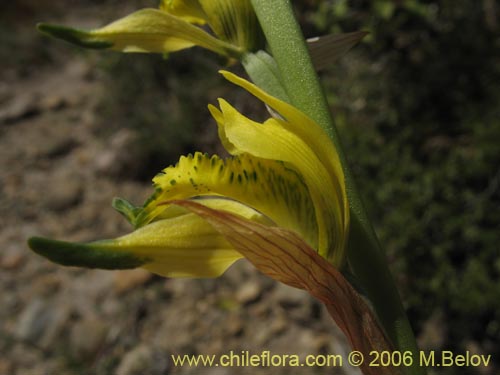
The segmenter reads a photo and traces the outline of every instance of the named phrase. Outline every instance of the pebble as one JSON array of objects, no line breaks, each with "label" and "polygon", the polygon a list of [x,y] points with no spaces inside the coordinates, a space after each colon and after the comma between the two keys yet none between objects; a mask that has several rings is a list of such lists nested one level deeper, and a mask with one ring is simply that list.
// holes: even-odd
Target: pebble
[{"label": "pebble", "polygon": [[136,269],[117,271],[114,276],[114,289],[116,293],[121,294],[131,290],[144,284],[153,278],[153,274],[146,270],[139,268]]},{"label": "pebble", "polygon": [[276,335],[278,335],[286,331],[287,328],[290,323],[287,319],[283,314],[280,314],[274,318],[271,323],[269,327],[269,331]]},{"label": "pebble", "polygon": [[62,156],[69,153],[71,151],[78,145],[77,141],[71,135],[62,133],[64,134],[58,134],[55,136],[49,137],[45,137],[42,142],[39,143],[35,146],[34,151],[35,156],[43,158],[45,157],[49,158],[53,158]]},{"label": "pebble", "polygon": [[294,320],[301,324],[308,324],[311,319],[315,319],[314,306],[315,301],[308,293],[302,290],[278,283],[273,291],[272,298],[277,303],[277,307],[285,310],[287,318]]},{"label": "pebble", "polygon": [[71,327],[70,338],[71,351],[75,358],[82,360],[92,358],[104,344],[108,330],[106,323],[96,317],[87,317],[77,322]]},{"label": "pebble", "polygon": [[54,311],[46,300],[38,299],[33,299],[25,308],[21,314],[16,327],[16,336],[22,340],[28,341],[35,344],[40,338],[54,319]]},{"label": "pebble", "polygon": [[70,318],[70,314],[71,310],[66,304],[64,300],[58,302],[53,310],[51,319],[50,324],[48,324],[43,335],[39,341],[39,346],[44,349],[50,349],[55,347],[60,338],[61,333],[63,332],[66,325]]},{"label": "pebble", "polygon": [[270,342],[265,344],[268,346],[272,345],[275,351],[284,353],[292,351],[294,353],[303,356],[310,354],[316,354],[313,345],[315,338],[316,332],[308,330],[302,330],[295,325],[290,324],[287,330],[278,336],[272,334],[269,338]]},{"label": "pebble", "polygon": [[12,98],[13,95],[9,84],[5,82],[0,82],[0,104],[3,104]]},{"label": "pebble", "polygon": [[46,95],[40,99],[40,103],[39,104],[40,110],[45,111],[57,110],[62,109],[67,106],[67,103],[64,97],[60,95]]},{"label": "pebble", "polygon": [[244,283],[237,291],[235,296],[237,301],[242,304],[246,305],[254,302],[258,300],[261,296],[261,288],[259,284],[256,280],[251,280]]},{"label": "pebble", "polygon": [[151,374],[151,369],[153,361],[153,351],[148,347],[144,345],[139,345],[124,355],[116,371],[116,375],[136,375]]},{"label": "pebble", "polygon": [[37,280],[36,285],[33,285],[32,290],[34,295],[46,297],[58,292],[60,288],[62,283],[64,282],[59,273],[56,272],[52,273],[45,273],[40,276]]},{"label": "pebble", "polygon": [[31,93],[23,95],[17,95],[12,98],[7,104],[6,108],[0,108],[0,123],[12,123],[22,119],[36,114],[39,112],[38,101],[37,97]]},{"label": "pebble", "polygon": [[61,299],[59,300],[49,300],[35,299],[25,307],[17,323],[15,330],[15,336],[20,339],[31,343],[45,349],[49,349],[54,346],[59,339],[60,334],[64,329],[66,324],[69,320],[70,316],[70,310],[65,301]]},{"label": "pebble", "polygon": [[12,373],[13,365],[9,360],[2,358],[0,358],[0,374],[8,374]]},{"label": "pebble", "polygon": [[239,336],[243,333],[244,329],[244,321],[243,321],[241,316],[237,314],[230,314],[227,321],[226,326],[227,331],[229,335],[234,336]]},{"label": "pebble", "polygon": [[310,301],[310,297],[308,293],[303,290],[291,287],[286,285],[282,283],[276,283],[275,287],[273,290],[273,299],[279,303],[283,307],[288,308],[292,308],[299,307],[305,305],[309,305]]},{"label": "pebble", "polygon": [[246,281],[251,276],[255,275],[255,267],[249,262],[245,259],[241,259],[236,262],[224,273],[222,277],[225,284],[232,287],[236,287],[240,285]]},{"label": "pebble", "polygon": [[78,204],[83,199],[82,192],[83,194],[82,184],[78,176],[69,172],[60,172],[55,174],[54,174],[50,180],[50,188],[45,190],[43,197],[43,205],[48,209],[52,211],[63,211]]},{"label": "pebble", "polygon": [[0,268],[7,270],[15,270],[21,267],[25,260],[25,255],[20,251],[19,247],[10,246],[6,249],[4,254],[0,259]]},{"label": "pebble", "polygon": [[103,175],[114,177],[121,177],[125,176],[129,177],[139,170],[142,159],[137,146],[139,142],[139,136],[133,131],[129,129],[120,129],[110,140],[105,149],[96,155],[95,164],[96,172]]}]

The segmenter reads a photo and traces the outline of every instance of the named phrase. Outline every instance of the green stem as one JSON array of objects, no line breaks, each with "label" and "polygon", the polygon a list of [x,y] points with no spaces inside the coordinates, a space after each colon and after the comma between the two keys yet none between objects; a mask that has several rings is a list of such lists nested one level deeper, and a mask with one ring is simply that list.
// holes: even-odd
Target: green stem
[{"label": "green stem", "polygon": [[[325,129],[335,145],[342,163],[346,180],[346,186],[351,212],[351,222],[348,253],[348,262],[363,291],[372,303],[379,319],[396,350],[414,352],[414,359],[418,358],[418,351],[413,332],[407,318],[384,254],[366,212],[346,160],[340,140],[332,119],[326,99],[310,58],[304,37],[296,20],[289,0],[251,0],[279,70],[283,86],[291,103],[309,116]],[[415,361],[415,365],[407,370],[407,374],[418,375],[425,374],[425,370]]]}]

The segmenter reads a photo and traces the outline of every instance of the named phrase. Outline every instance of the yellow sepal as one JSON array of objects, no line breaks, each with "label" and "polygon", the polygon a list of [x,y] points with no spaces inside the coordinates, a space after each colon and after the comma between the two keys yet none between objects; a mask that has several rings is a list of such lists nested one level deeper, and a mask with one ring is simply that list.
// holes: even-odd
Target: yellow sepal
[{"label": "yellow sepal", "polygon": [[181,18],[190,23],[202,25],[206,23],[207,17],[205,13],[198,0],[162,0],[160,4],[159,9],[168,13],[174,16]]},{"label": "yellow sepal", "polygon": [[192,47],[196,45],[222,55],[232,57],[239,57],[241,53],[237,47],[212,36],[202,29],[168,13],[157,9],[142,9],[101,28],[88,31],[43,24],[39,27],[42,31],[59,38],[78,45],[91,48],[109,48],[113,50],[125,52],[145,52],[168,53]]}]

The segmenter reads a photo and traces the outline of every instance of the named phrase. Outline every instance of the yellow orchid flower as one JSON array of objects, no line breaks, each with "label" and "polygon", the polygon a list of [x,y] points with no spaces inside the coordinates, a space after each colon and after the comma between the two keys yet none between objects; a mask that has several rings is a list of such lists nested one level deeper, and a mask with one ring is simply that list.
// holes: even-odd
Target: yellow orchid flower
[{"label": "yellow orchid flower", "polygon": [[[50,35],[83,47],[101,49],[107,48],[118,51],[127,52],[146,52],[169,53],[195,46],[199,46],[231,58],[240,58],[245,52],[254,51],[263,47],[263,39],[261,30],[251,4],[249,0],[162,0],[159,9],[148,8],[140,10],[100,28],[89,31],[42,23],[38,25],[39,30]],[[216,36],[209,33],[197,25],[208,24]]]},{"label": "yellow orchid flower", "polygon": [[[142,267],[160,275],[171,277],[191,276],[212,277],[220,275],[236,260],[244,256],[253,259],[261,257],[268,262],[285,262],[286,267],[291,267],[292,263],[279,258],[285,247],[292,258],[299,259],[305,255],[293,254],[300,248],[307,254],[318,253],[338,269],[343,265],[349,222],[349,210],[341,165],[334,146],[326,134],[316,123],[294,107],[269,95],[253,84],[228,72],[223,72],[224,78],[244,88],[280,115],[262,123],[254,122],[241,114],[227,102],[219,99],[219,108],[210,105],[210,110],[218,124],[219,136],[225,148],[232,156],[225,159],[200,153],[181,157],[178,163],[165,169],[154,178],[155,192],[141,208],[135,208],[122,199],[113,204],[136,228],[132,233],[112,240],[99,241],[87,244],[71,244],[34,237],[28,242],[34,251],[58,263],[69,265],[115,269]],[[282,280],[287,273],[286,269],[277,279]],[[288,284],[297,284],[289,279]],[[305,264],[296,267],[309,267]]]}]

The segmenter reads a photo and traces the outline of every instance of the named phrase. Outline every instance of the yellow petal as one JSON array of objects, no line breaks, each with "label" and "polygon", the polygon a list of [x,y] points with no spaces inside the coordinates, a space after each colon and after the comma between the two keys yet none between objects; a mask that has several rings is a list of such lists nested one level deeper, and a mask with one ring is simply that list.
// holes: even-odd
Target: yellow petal
[{"label": "yellow petal", "polygon": [[235,57],[240,55],[239,50],[230,44],[215,38],[200,28],[172,15],[157,9],[142,9],[101,28],[89,31],[79,30],[45,24],[39,25],[40,30],[56,37],[81,46],[91,48],[110,48],[114,50],[126,52],[154,52],[163,53],[177,51],[197,45],[223,55]]},{"label": "yellow petal", "polygon": [[160,10],[164,11],[174,16],[181,18],[190,23],[198,24],[202,25],[206,23],[207,16],[206,15],[198,0],[162,0],[159,6]]},{"label": "yellow petal", "polygon": [[277,225],[297,232],[312,246],[317,246],[317,227],[313,205],[307,188],[301,176],[281,162],[256,158],[244,154],[224,160],[215,155],[211,157],[197,152],[194,156],[182,157],[176,166],[169,167],[154,178],[156,192],[146,203],[141,213],[137,215],[135,225],[139,227],[152,221],[164,218],[166,206],[161,203],[176,199],[184,199],[196,196],[224,196],[243,203],[267,216]]},{"label": "yellow petal", "polygon": [[[219,126],[219,133],[223,134],[224,143],[230,145],[229,150],[232,154],[248,153],[259,158],[284,161],[289,168],[293,168],[302,176],[311,196],[315,209],[315,215],[318,226],[318,252],[337,266],[341,266],[344,256],[344,252],[348,222],[347,204],[342,169],[337,166],[338,158],[334,147],[318,125],[301,113],[292,108],[283,107],[280,102],[255,88],[251,87],[252,91],[258,90],[259,97],[289,120],[285,121],[277,119],[269,119],[263,125],[250,120],[238,112],[224,100],[220,100],[221,112],[211,107]],[[321,139],[313,139],[306,132],[310,131]],[[330,143],[324,143],[322,139],[326,139]]]}]

